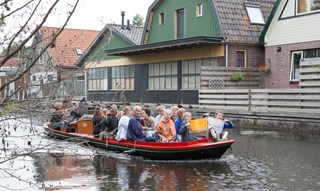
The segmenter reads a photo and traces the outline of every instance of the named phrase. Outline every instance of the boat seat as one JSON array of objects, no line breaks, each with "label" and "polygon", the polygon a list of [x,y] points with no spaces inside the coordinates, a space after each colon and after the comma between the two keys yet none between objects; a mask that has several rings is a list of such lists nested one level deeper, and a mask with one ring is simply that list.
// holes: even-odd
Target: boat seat
[{"label": "boat seat", "polygon": [[92,135],[93,133],[93,121],[91,120],[82,120],[77,122],[77,128],[76,126],[77,133],[86,134]]}]

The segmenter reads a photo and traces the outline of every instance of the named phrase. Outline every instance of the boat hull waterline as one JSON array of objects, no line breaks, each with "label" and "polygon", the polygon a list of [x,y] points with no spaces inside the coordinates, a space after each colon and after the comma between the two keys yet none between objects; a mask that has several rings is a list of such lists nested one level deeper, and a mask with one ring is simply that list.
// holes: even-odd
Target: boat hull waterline
[{"label": "boat hull waterline", "polygon": [[118,141],[113,138],[109,138],[105,140],[102,140],[98,138],[94,138],[93,136],[88,134],[74,133],[63,132],[63,131],[53,129],[48,126],[49,125],[45,123],[44,128],[48,135],[55,138],[62,139],[73,140],[78,142],[80,141],[86,144],[99,148],[116,151],[122,152],[133,155],[140,156],[150,159],[159,160],[179,160],[202,159],[216,159],[221,158],[224,153],[229,149],[234,142],[234,140],[230,140],[219,142],[212,142],[210,138],[205,138],[198,140],[187,142],[182,142],[166,143],[156,142],[134,141],[130,141],[126,140]]}]

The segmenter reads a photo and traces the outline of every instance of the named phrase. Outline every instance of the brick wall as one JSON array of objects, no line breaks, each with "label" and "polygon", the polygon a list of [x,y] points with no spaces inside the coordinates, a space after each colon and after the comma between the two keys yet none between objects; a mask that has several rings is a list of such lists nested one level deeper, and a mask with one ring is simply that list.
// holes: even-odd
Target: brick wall
[{"label": "brick wall", "polygon": [[257,67],[261,64],[265,62],[265,57],[264,48],[263,46],[251,45],[229,45],[229,61],[228,63],[229,67],[236,67],[236,51],[246,51],[247,61],[247,67]]},{"label": "brick wall", "polygon": [[[265,75],[264,86],[266,88],[299,88],[299,83],[297,82],[290,82],[291,57],[291,52],[293,51],[297,51],[309,49],[319,48],[320,46],[320,41],[313,41],[315,42],[310,42],[290,44],[284,45],[271,46],[267,46],[265,49],[265,63],[271,66],[271,73]],[[281,47],[281,51],[277,50]]]}]

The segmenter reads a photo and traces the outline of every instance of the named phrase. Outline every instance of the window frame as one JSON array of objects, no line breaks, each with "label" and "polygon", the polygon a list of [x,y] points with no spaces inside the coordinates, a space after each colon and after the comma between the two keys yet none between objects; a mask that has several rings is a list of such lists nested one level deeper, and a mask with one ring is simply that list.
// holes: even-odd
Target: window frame
[{"label": "window frame", "polygon": [[[264,19],[263,14],[260,6],[248,4],[245,4],[245,8],[250,24],[255,25],[264,25],[266,24],[265,17]],[[255,9],[257,10],[254,12],[251,12]],[[258,10],[259,10],[259,12],[255,12]]]},{"label": "window frame", "polygon": [[196,6],[196,17],[202,17],[203,15],[203,3],[197,3]]},{"label": "window frame", "polygon": [[[39,60],[38,59],[40,65],[42,65],[44,63],[44,53],[41,54],[42,50],[43,50],[43,47],[40,47],[38,48],[38,53],[40,55]],[[41,54],[41,55],[40,54]]]},{"label": "window frame", "polygon": [[109,88],[108,84],[109,80],[108,78],[110,74],[109,73],[108,67],[101,67],[97,68],[92,68],[88,69],[88,80],[87,78],[88,84],[88,91],[105,91],[109,90]]},{"label": "window frame", "polygon": [[[211,61],[215,59],[216,58],[202,58],[200,59],[183,60],[182,62],[181,73],[182,85],[181,83],[182,90],[196,90],[200,89],[201,85],[201,78],[200,80],[201,74],[201,66],[214,66],[214,62]],[[193,66],[194,71],[192,72],[190,72],[190,62],[193,62],[194,64],[194,68]],[[190,85],[190,77],[193,78],[194,78],[194,85],[192,88]],[[186,78],[188,79],[186,83],[188,84],[188,87],[185,86],[184,78]]]},{"label": "window frame", "polygon": [[[167,91],[178,90],[178,62],[176,61],[171,61],[173,62],[169,62],[153,63],[148,65],[148,90],[156,91],[163,90]],[[170,87],[168,86],[169,84],[170,82]],[[163,72],[165,73],[160,73]]]},{"label": "window frame", "polygon": [[[240,67],[247,68],[247,51],[245,50],[236,50],[236,64],[235,62],[236,67]],[[243,52],[244,56],[243,61],[243,66],[237,66],[238,56],[238,52]]]},{"label": "window frame", "polygon": [[[174,26],[174,38],[177,39],[181,39],[186,37],[186,10],[185,8],[181,8],[174,11],[174,21],[175,19]],[[183,36],[180,36],[179,33],[179,23],[182,22],[183,26]],[[183,11],[183,21],[180,21],[179,19],[179,15],[180,11]]]},{"label": "window frame", "polygon": [[83,52],[80,47],[75,47],[75,51],[78,56],[84,55],[83,54]]},{"label": "window frame", "polygon": [[165,14],[166,13],[162,12],[160,13],[159,14],[159,25],[164,25],[165,23]]},{"label": "window frame", "polygon": [[[289,81],[294,82],[295,82],[299,81],[299,77],[298,79],[293,79],[294,62],[294,54],[299,54],[297,53],[301,54],[301,55],[300,61],[301,59],[304,58],[304,51],[300,50],[302,51],[292,51],[291,55],[290,70],[290,74]],[[299,60],[299,65],[300,67],[300,62]]]},{"label": "window frame", "polygon": [[[134,91],[135,89],[135,80],[134,76],[135,72],[135,66],[133,65],[127,65],[123,66],[115,66],[111,68],[111,90],[114,91],[123,90],[130,91]],[[116,85],[119,81],[120,82],[119,87],[116,87]],[[115,82],[116,80],[116,84]],[[127,69],[129,70],[126,70]]]},{"label": "window frame", "polygon": [[[310,6],[308,7],[307,8],[306,12],[303,12],[299,13],[299,0],[296,0],[295,2],[296,8],[295,12],[297,16],[298,15],[311,14],[320,12],[320,9],[316,10],[311,10],[311,3],[311,1],[314,1],[312,0],[306,0],[310,2],[309,3]],[[309,9],[310,9],[309,11],[308,9]]]}]

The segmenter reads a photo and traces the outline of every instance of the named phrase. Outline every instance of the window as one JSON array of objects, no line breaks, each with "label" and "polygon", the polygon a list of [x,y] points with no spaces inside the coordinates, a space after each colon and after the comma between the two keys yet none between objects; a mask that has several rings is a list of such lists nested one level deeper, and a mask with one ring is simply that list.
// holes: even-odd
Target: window
[{"label": "window", "polygon": [[200,3],[196,5],[196,17],[201,17],[202,15],[203,8],[202,3]]},{"label": "window", "polygon": [[117,67],[112,67],[112,89],[115,90],[120,90],[118,89],[125,90],[134,90],[134,66],[119,66]]},{"label": "window", "polygon": [[301,14],[306,13],[318,11],[320,10],[320,1],[318,0],[297,0],[297,14]]},{"label": "window", "polygon": [[35,82],[37,78],[34,74],[32,77],[32,81]]},{"label": "window", "polygon": [[246,52],[244,51],[236,51],[236,67],[246,67]]},{"label": "window", "polygon": [[89,69],[88,72],[88,90],[108,90],[108,68],[95,68],[93,69]]},{"label": "window", "polygon": [[50,75],[47,76],[47,79],[50,83],[53,79],[53,75],[48,74]]},{"label": "window", "polygon": [[185,18],[184,11],[185,13],[184,9],[178,9],[180,10],[176,10],[176,14],[175,31],[175,35],[177,39],[184,38],[185,36]]},{"label": "window", "polygon": [[304,58],[309,58],[320,57],[320,49],[312,49],[308,50],[305,50],[303,54],[304,56]]},{"label": "window", "polygon": [[84,81],[85,79],[84,75],[81,75],[77,76],[77,81]]},{"label": "window", "polygon": [[[41,47],[38,50],[38,53],[41,56],[39,57],[39,64],[43,64],[43,61],[44,61],[43,54],[42,54],[42,50],[44,49]],[[41,54],[41,55],[40,54]]]},{"label": "window", "polygon": [[259,6],[249,5],[245,5],[246,11],[248,15],[249,20],[251,24],[259,24],[264,25],[265,23],[265,21],[261,11],[261,8]]},{"label": "window", "polygon": [[165,17],[164,13],[160,13],[159,16],[159,25],[161,25],[165,24]]},{"label": "window", "polygon": [[320,49],[311,49],[307,50],[301,51],[296,51],[292,52],[291,64],[290,75],[290,81],[298,81],[300,76],[300,60],[303,58],[309,58],[320,57]]},{"label": "window", "polygon": [[75,52],[76,50],[77,55],[82,55],[83,53],[81,49],[82,48],[75,48]]},{"label": "window", "polygon": [[149,64],[149,89],[152,90],[176,90],[177,88],[177,62],[168,62],[164,63],[161,63]]},{"label": "window", "polygon": [[303,57],[303,52],[301,51],[296,51],[292,53],[291,65],[290,78],[291,81],[295,81],[299,80],[300,70],[300,61]]},{"label": "window", "polygon": [[210,58],[208,59],[202,59],[190,60],[186,60],[182,62],[182,89],[200,89],[200,76],[201,66],[214,66],[215,64],[216,63],[214,58]]}]

